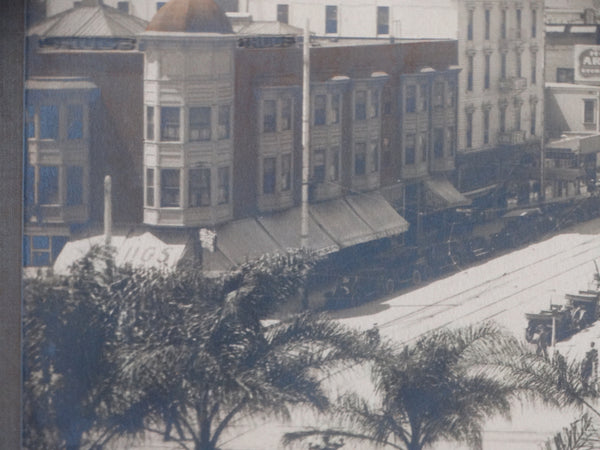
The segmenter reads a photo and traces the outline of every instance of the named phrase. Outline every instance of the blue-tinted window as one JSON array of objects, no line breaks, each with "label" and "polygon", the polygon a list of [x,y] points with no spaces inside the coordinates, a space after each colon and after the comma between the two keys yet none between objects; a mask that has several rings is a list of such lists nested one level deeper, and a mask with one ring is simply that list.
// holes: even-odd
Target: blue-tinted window
[{"label": "blue-tinted window", "polygon": [[79,104],[74,105],[68,105],[68,122],[67,135],[68,139],[79,139],[83,138],[83,106]]},{"label": "blue-tinted window", "polygon": [[33,166],[27,165],[25,169],[24,180],[24,197],[25,205],[29,206],[33,205],[35,200],[34,197],[34,190],[35,170]]},{"label": "blue-tinted window", "polygon": [[55,261],[64,246],[68,240],[68,236],[53,236],[52,239],[52,261]]},{"label": "blue-tinted window", "polygon": [[32,239],[32,246],[34,250],[45,249],[49,249],[50,241],[50,240],[48,236],[33,236]]},{"label": "blue-tinted window", "polygon": [[166,2],[157,2],[156,5],[156,9],[157,11],[164,6]]},{"label": "blue-tinted window", "polygon": [[53,166],[40,166],[39,169],[38,196],[38,202],[43,205],[50,204],[59,204],[59,197],[58,168]]},{"label": "blue-tinted window", "polygon": [[31,138],[35,137],[35,130],[34,115],[35,111],[33,105],[32,107],[31,105],[27,107],[26,112],[26,138]]},{"label": "blue-tinted window", "polygon": [[58,120],[59,122],[58,107],[55,105],[41,105],[40,108],[40,139],[57,139],[58,135]]},{"label": "blue-tinted window", "polygon": [[23,239],[23,262],[24,266],[28,266],[31,264],[30,253],[31,249],[30,248],[30,241],[29,236],[24,236]]},{"label": "blue-tinted window", "polygon": [[83,203],[83,171],[82,167],[67,167],[67,196],[66,201],[67,205],[79,205]]}]

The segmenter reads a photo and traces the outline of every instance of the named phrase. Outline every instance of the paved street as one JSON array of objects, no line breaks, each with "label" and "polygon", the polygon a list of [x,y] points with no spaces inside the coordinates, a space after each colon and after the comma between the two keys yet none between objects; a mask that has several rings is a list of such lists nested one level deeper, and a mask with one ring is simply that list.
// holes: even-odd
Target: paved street
[{"label": "paved street", "polygon": [[[600,257],[600,220],[595,220],[546,240],[461,271],[412,291],[350,310],[335,312],[334,317],[346,326],[365,330],[377,322],[382,336],[400,343],[409,343],[425,332],[441,327],[461,325],[489,320],[495,320],[519,337],[523,337],[526,324],[524,312],[535,312],[548,307],[550,303],[564,303],[564,294],[592,287],[595,269],[593,261]],[[541,442],[568,424],[576,415],[576,411],[558,411],[530,405],[516,405],[511,422],[498,417],[487,424],[483,450],[521,450],[538,448]],[[263,423],[258,419],[252,423],[239,425],[231,434],[230,439],[223,448],[230,450],[271,449],[280,448],[278,443],[282,431],[311,424],[323,424],[321,420],[306,412],[296,412],[291,425],[282,425],[270,421]],[[337,375],[327,382],[332,393],[343,389],[355,389],[368,396],[370,392],[369,374],[365,368],[359,367]],[[561,353],[580,356],[586,351],[591,340],[600,341],[600,325],[597,325],[557,345]],[[440,444],[436,449],[467,449],[453,444]],[[166,448],[162,443],[156,442],[156,448]],[[148,443],[142,448],[150,448]]]}]

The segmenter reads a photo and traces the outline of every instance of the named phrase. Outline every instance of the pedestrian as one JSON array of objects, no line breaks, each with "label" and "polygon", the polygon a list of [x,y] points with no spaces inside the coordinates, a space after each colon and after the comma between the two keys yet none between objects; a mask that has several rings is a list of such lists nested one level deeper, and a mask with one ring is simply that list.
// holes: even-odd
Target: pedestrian
[{"label": "pedestrian", "polygon": [[376,346],[380,343],[380,335],[377,323],[374,323],[372,328],[368,330],[367,331],[366,333],[369,344]]},{"label": "pedestrian", "polygon": [[548,327],[543,325],[539,325],[537,332],[537,344],[536,355],[540,356],[542,355],[546,358],[548,358],[547,348],[549,344],[550,332]]},{"label": "pedestrian", "polygon": [[581,369],[581,376],[584,387],[588,388],[593,385],[594,387],[597,381],[598,361],[598,352],[595,348],[595,343],[591,341],[590,345],[590,349],[586,354],[582,362]]}]

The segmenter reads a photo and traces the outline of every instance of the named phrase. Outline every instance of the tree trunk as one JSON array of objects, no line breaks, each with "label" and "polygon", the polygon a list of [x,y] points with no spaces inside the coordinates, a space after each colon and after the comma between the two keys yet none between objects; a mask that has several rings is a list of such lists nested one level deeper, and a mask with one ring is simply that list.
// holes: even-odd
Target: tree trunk
[{"label": "tree trunk", "polygon": [[200,432],[198,441],[195,444],[195,450],[215,450],[214,446],[211,442],[211,435],[210,431],[211,425],[208,420],[202,420],[200,424]]}]

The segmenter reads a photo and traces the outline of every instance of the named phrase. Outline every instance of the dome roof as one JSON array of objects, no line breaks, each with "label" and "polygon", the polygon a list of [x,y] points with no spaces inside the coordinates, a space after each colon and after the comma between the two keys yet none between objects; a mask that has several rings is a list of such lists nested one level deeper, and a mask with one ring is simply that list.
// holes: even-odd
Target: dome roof
[{"label": "dome roof", "polygon": [[214,33],[232,33],[232,27],[227,17],[214,0],[171,0],[160,8],[150,22],[146,29],[147,31],[170,32],[191,32]]}]

